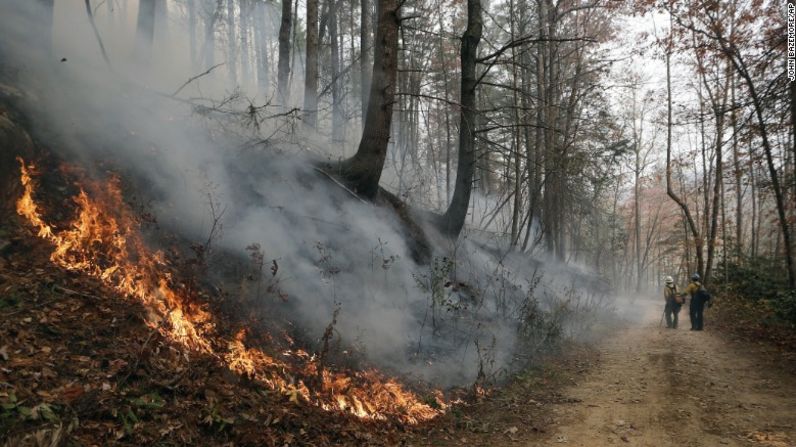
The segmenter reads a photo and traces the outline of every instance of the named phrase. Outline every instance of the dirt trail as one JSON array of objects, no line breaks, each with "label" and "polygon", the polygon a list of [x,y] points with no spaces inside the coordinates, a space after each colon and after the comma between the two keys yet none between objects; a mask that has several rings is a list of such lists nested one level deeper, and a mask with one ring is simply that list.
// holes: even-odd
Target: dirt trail
[{"label": "dirt trail", "polygon": [[680,328],[673,330],[659,329],[660,316],[658,303],[650,304],[643,323],[617,333],[601,349],[599,367],[564,392],[571,403],[554,408],[556,424],[547,440],[530,442],[528,446],[568,445],[593,447],[622,445],[659,447],[678,446],[766,446],[783,447],[796,446],[796,374],[779,364],[777,354],[766,347],[725,340],[722,334],[710,330],[710,313],[706,318],[706,332],[691,332],[686,308],[681,314]]}]

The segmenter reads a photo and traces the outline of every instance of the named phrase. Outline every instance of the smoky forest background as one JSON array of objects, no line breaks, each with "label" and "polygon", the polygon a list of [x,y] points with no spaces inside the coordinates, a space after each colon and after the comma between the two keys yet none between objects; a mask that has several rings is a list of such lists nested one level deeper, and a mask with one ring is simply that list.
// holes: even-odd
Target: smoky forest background
[{"label": "smoky forest background", "polygon": [[[796,328],[796,87],[787,77],[787,3],[761,0],[699,1],[489,0],[0,0],[0,177],[6,214],[24,222],[24,237],[0,231],[0,251],[39,241],[54,248],[42,257],[119,295],[137,297],[155,339],[199,354],[280,394],[280,399],[376,420],[416,424],[446,412],[456,398],[435,391],[460,389],[475,394],[502,384],[572,344],[601,339],[621,320],[641,319],[640,302],[659,298],[667,275],[683,288],[697,272],[713,295],[743,310],[757,324],[789,330]],[[146,423],[141,409],[166,405],[147,392],[109,419],[134,427]],[[126,387],[140,382],[140,363],[156,345],[144,336],[119,372]],[[22,434],[13,416],[23,404],[1,387],[0,427]],[[211,411],[202,420],[231,440],[240,426]],[[48,291],[73,298],[100,295],[52,279]],[[123,428],[117,439],[146,443],[148,439]],[[380,395],[401,404],[367,401]],[[50,414],[36,406],[40,420]]]}]

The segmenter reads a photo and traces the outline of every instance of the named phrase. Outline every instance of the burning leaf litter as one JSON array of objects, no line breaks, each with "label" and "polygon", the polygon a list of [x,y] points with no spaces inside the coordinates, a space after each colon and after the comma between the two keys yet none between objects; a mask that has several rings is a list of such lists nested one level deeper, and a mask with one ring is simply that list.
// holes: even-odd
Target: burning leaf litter
[{"label": "burning leaf litter", "polygon": [[239,331],[235,337],[225,339],[216,330],[214,315],[181,294],[181,287],[173,278],[174,269],[169,265],[163,252],[150,250],[143,241],[138,220],[124,201],[118,176],[103,183],[81,179],[79,192],[74,198],[78,212],[76,217],[61,231],[45,221],[40,204],[36,202],[36,167],[18,157],[23,194],[16,203],[17,213],[26,219],[40,237],[54,245],[49,259],[60,267],[92,276],[111,288],[142,303],[150,313],[147,324],[166,338],[191,351],[212,356],[231,370],[280,392],[294,402],[304,401],[328,411],[342,411],[363,419],[386,420],[393,419],[410,424],[429,420],[443,413],[446,407],[441,393],[435,392],[435,405],[423,402],[416,394],[405,389],[397,380],[389,378],[374,370],[337,372],[320,365],[317,358],[301,350],[283,352],[284,357],[294,360],[295,364],[272,357],[260,349],[245,346],[246,331]]}]

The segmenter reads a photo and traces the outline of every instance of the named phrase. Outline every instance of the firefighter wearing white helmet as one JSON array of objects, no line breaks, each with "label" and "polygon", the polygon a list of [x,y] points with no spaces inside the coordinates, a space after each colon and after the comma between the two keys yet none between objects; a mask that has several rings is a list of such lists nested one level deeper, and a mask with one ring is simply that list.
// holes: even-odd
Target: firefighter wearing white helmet
[{"label": "firefighter wearing white helmet", "polygon": [[665,279],[664,295],[665,301],[665,307],[664,311],[666,323],[666,327],[669,328],[676,329],[678,325],[678,318],[683,302],[683,298],[678,292],[677,286],[671,276],[667,276]]}]

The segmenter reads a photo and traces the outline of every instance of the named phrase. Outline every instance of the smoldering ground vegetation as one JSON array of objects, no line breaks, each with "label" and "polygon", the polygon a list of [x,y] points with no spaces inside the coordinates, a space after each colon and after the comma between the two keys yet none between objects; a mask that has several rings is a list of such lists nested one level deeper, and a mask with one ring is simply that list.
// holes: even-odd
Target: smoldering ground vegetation
[{"label": "smoldering ground vegetation", "polygon": [[[238,293],[250,307],[230,310],[255,317],[256,324],[271,325],[270,320],[281,318],[290,323],[276,326],[316,351],[328,363],[366,363],[445,386],[497,382],[533,362],[542,350],[549,349],[564,337],[586,336],[594,310],[608,307],[608,292],[594,288],[590,277],[573,269],[521,254],[483,248],[490,243],[473,235],[454,244],[432,237],[430,262],[417,262],[404,219],[393,209],[354,199],[349,192],[315,169],[323,159],[312,141],[304,142],[298,111],[246,96],[242,90],[226,91],[208,76],[192,81],[212,92],[201,98],[164,94],[182,89],[180,81],[166,89],[135,83],[137,69],[114,57],[114,72],[110,72],[95,56],[78,52],[54,69],[50,58],[13,44],[26,34],[19,24],[4,28],[2,55],[18,71],[13,80],[26,92],[18,99],[42,143],[63,158],[97,171],[117,170],[158,221],[154,232],[175,233],[193,255],[193,275],[207,287],[224,286],[227,293]],[[158,80],[157,73],[149,72],[147,78]]]}]

